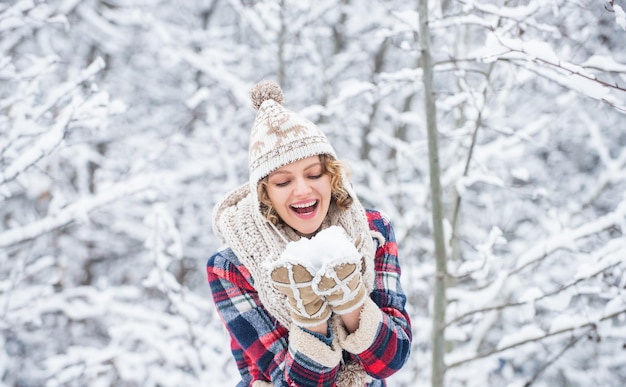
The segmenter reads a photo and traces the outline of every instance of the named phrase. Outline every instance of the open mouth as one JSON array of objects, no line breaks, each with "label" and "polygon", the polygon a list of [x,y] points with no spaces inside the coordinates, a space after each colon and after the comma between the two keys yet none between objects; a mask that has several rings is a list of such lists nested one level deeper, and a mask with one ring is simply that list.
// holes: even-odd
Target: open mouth
[{"label": "open mouth", "polygon": [[290,205],[291,209],[298,214],[303,215],[307,215],[313,213],[316,209],[318,205],[318,201],[317,200],[313,200],[305,203]]}]

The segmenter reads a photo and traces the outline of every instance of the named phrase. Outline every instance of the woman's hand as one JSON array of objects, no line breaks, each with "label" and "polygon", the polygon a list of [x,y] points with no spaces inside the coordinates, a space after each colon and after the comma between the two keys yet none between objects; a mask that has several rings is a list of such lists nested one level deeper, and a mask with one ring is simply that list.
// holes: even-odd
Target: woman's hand
[{"label": "woman's hand", "polygon": [[299,326],[326,334],[327,321],[331,314],[331,310],[326,300],[321,296],[314,292],[312,286],[313,274],[306,268],[303,265],[286,262],[282,262],[274,267],[271,272],[272,283],[275,288],[287,296],[291,316],[294,323]]},{"label": "woman's hand", "polygon": [[320,270],[320,275],[315,276],[313,283],[313,291],[327,300],[333,312],[339,315],[346,315],[360,308],[363,304],[367,296],[366,289],[362,280],[361,270],[361,265],[357,263],[341,263],[329,268],[324,268]]}]

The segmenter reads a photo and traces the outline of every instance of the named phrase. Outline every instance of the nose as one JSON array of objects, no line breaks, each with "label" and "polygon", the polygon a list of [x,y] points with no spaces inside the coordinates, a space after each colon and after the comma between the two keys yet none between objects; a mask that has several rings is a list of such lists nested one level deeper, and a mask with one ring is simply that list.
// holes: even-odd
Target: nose
[{"label": "nose", "polygon": [[303,178],[298,178],[295,180],[294,195],[298,197],[299,197],[308,195],[311,191],[311,188],[307,181]]}]

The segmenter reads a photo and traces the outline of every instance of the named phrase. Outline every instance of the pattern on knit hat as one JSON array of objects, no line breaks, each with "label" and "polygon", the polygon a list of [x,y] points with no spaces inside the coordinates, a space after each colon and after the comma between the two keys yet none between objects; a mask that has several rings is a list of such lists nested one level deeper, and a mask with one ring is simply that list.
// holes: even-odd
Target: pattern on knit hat
[{"label": "pattern on knit hat", "polygon": [[255,190],[258,182],[275,170],[290,163],[315,155],[328,154],[336,158],[335,152],[324,134],[315,124],[303,117],[285,108],[282,104],[284,99],[283,92],[277,84],[271,81],[262,81],[249,91],[253,107],[258,110],[251,132],[249,150],[249,165],[251,190]]}]

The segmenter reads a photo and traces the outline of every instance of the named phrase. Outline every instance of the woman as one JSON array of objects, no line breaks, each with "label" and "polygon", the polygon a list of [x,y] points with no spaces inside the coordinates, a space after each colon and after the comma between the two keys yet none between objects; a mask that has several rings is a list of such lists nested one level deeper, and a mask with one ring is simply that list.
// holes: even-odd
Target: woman
[{"label": "woman", "polygon": [[392,227],[380,212],[363,209],[346,178],[343,167],[325,136],[314,124],[282,106],[283,91],[272,81],[263,81],[250,90],[253,104],[258,113],[250,136],[248,183],[231,192],[216,206],[213,216],[214,230],[226,245],[208,260],[207,272],[214,302],[231,338],[231,348],[242,379],[237,386],[386,386],[384,380],[403,366],[409,356],[412,337],[409,317],[405,309],[406,298],[400,285],[396,243]]}]

